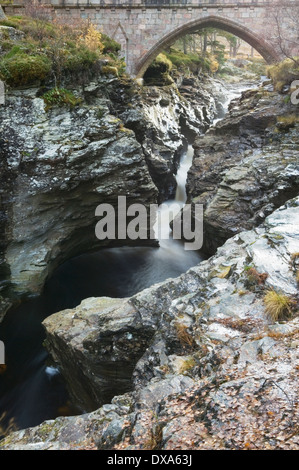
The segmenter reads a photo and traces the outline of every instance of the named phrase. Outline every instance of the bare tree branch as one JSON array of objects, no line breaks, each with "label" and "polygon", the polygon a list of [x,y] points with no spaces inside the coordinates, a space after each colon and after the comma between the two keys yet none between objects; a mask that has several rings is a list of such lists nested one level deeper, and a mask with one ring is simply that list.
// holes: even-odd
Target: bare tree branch
[{"label": "bare tree branch", "polygon": [[268,6],[268,17],[269,25],[272,29],[272,42],[278,49],[284,57],[293,60],[295,64],[299,66],[299,4],[297,1],[283,0],[276,0],[275,2]]}]

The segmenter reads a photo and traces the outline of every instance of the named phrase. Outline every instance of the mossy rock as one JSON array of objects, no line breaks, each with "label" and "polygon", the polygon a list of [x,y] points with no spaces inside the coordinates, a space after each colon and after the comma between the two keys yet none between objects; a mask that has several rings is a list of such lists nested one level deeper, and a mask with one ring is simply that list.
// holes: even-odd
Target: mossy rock
[{"label": "mossy rock", "polygon": [[169,85],[173,83],[173,81],[169,74],[172,67],[171,61],[163,54],[159,54],[146,71],[143,78],[146,85],[154,85],[158,86]]},{"label": "mossy rock", "polygon": [[291,128],[295,127],[295,125],[299,123],[299,115],[293,114],[288,114],[290,115],[280,116],[278,117],[276,127],[280,130],[284,131],[288,131]]},{"label": "mossy rock", "polygon": [[50,73],[51,69],[51,61],[46,56],[40,55],[35,55],[17,54],[11,57],[5,58],[0,62],[0,78],[11,86],[15,87],[35,84],[37,82],[45,80]]},{"label": "mossy rock", "polygon": [[117,77],[118,75],[118,71],[117,67],[112,66],[108,65],[106,65],[101,68],[101,70],[102,74],[107,75],[112,75]]},{"label": "mossy rock", "polygon": [[285,86],[289,86],[294,80],[299,79],[299,67],[294,60],[287,59],[276,65],[268,67],[267,72],[268,77],[272,79],[274,85],[275,91],[282,92]]}]

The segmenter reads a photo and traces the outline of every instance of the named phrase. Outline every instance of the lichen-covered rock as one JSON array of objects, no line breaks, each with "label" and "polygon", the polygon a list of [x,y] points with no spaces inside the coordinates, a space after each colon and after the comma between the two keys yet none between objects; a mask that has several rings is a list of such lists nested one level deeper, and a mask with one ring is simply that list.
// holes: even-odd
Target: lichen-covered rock
[{"label": "lichen-covered rock", "polygon": [[[143,291],[128,299],[88,299],[72,311],[59,312],[45,321],[50,352],[63,370],[66,362],[70,368],[65,376],[69,382],[84,370],[84,386],[101,387],[101,375],[96,372],[110,362],[112,374],[114,365],[122,356],[128,360],[131,353],[128,341],[132,340],[133,362],[127,378],[131,378],[131,391],[124,395],[114,397],[110,405],[104,405],[97,411],[78,417],[58,418],[31,429],[11,434],[0,443],[2,449],[29,448],[53,449],[57,448],[146,449],[298,449],[298,397],[299,335],[298,306],[298,247],[299,199],[295,198],[266,218],[264,224],[254,230],[241,232],[226,242],[215,255],[176,279],[166,281]],[[266,314],[264,299],[270,289],[292,298],[293,316],[283,318],[276,322]],[[137,329],[148,335],[138,354]],[[90,368],[94,375],[85,371],[85,366]]]},{"label": "lichen-covered rock", "polygon": [[[299,155],[298,122],[299,117],[295,107],[285,102],[283,96],[260,89],[244,93],[241,99],[234,102],[227,117],[215,125],[202,137],[197,138],[194,144],[194,155],[193,164],[188,174],[187,188],[188,202],[204,205],[204,252],[213,253],[230,237],[243,230],[248,230],[258,225],[272,212],[291,198],[298,195],[299,171],[298,163]],[[289,122],[288,126],[280,126],[285,122]],[[293,119],[286,119],[291,115]]]},{"label": "lichen-covered rock", "polygon": [[91,298],[83,301],[77,308],[54,314],[46,319],[44,325],[49,333],[46,342],[47,346],[52,352],[54,360],[60,364],[60,370],[68,382],[71,399],[81,410],[90,411],[109,401],[116,395],[124,393],[132,388],[132,374],[136,363],[147,348],[154,333],[153,327],[142,322],[139,313],[132,305],[121,299],[99,298]]}]

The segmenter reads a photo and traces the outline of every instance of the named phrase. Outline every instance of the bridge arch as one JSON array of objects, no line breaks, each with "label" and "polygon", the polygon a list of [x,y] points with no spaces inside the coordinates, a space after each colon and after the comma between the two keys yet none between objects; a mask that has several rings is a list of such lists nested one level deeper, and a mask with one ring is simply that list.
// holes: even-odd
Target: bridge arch
[{"label": "bridge arch", "polygon": [[282,59],[272,46],[259,35],[250,29],[241,24],[224,17],[212,16],[208,16],[206,17],[197,19],[180,26],[164,36],[144,55],[135,63],[135,74],[136,78],[141,78],[150,64],[158,54],[168,47],[181,37],[201,29],[210,27],[219,29],[234,34],[245,41],[260,53],[267,63],[272,63],[280,61]]}]

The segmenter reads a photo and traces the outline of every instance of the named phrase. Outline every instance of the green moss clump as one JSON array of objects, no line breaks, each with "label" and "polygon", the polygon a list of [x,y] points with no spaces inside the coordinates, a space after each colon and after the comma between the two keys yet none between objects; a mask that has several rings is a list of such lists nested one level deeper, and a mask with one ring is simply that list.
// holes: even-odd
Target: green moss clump
[{"label": "green moss clump", "polygon": [[101,37],[104,48],[103,50],[103,54],[117,54],[121,49],[121,48],[120,44],[113,39],[109,37],[103,33],[101,33]]},{"label": "green moss clump", "polygon": [[16,29],[19,29],[21,17],[16,15],[17,16],[13,16],[7,17],[7,18],[0,21],[0,26],[3,26],[12,27]]},{"label": "green moss clump", "polygon": [[169,75],[172,68],[172,62],[167,58],[165,54],[159,54],[156,58],[151,64],[146,71],[144,75],[144,80],[145,84],[150,85],[156,85],[158,86],[169,85],[174,82]]},{"label": "green moss clump", "polygon": [[102,66],[101,71],[102,74],[105,75],[111,75],[118,76],[118,71],[117,67],[108,65],[104,65],[106,66]]},{"label": "green moss clump", "polygon": [[185,54],[182,51],[171,48],[169,53],[167,53],[167,58],[171,61],[173,65],[179,69],[184,69],[188,67],[190,71],[196,73],[201,69],[204,71],[210,71],[210,64],[208,59],[199,56],[198,54],[192,53]]},{"label": "green moss clump", "polygon": [[81,98],[76,97],[72,92],[63,88],[58,88],[56,87],[46,93],[42,97],[46,105],[46,109],[48,110],[56,106],[61,107],[66,106],[73,107],[81,103]]},{"label": "green moss clump", "polygon": [[100,74],[100,59],[108,59],[110,66],[116,69],[110,71],[115,75],[120,76],[124,73],[125,67],[124,61],[116,55],[121,47],[116,41],[98,32],[95,26],[83,23],[77,26],[72,27],[66,24],[62,24],[36,18],[24,17],[10,17],[2,21],[0,25],[8,25],[24,32],[24,36],[16,40],[11,40],[7,37],[2,38],[0,53],[0,79],[13,87],[31,85],[44,80],[46,85],[60,87],[67,87],[71,85],[83,85]]},{"label": "green moss clump", "polygon": [[0,78],[11,86],[15,87],[29,85],[36,83],[36,82],[45,80],[50,73],[51,69],[51,61],[44,55],[29,55],[22,53],[9,55],[0,62]]},{"label": "green moss clump", "polygon": [[267,72],[268,77],[272,79],[275,91],[282,92],[284,87],[289,85],[295,80],[299,78],[299,67],[295,60],[287,59],[278,64],[268,67]]},{"label": "green moss clump", "polygon": [[69,43],[69,48],[63,52],[65,57],[62,64],[65,72],[73,72],[71,73],[77,72],[83,70],[87,67],[91,67],[99,58],[99,54],[95,51],[91,50],[83,44],[78,46],[72,47],[71,48]]}]

